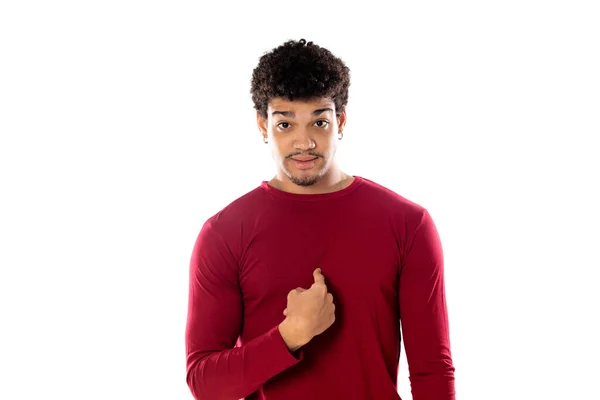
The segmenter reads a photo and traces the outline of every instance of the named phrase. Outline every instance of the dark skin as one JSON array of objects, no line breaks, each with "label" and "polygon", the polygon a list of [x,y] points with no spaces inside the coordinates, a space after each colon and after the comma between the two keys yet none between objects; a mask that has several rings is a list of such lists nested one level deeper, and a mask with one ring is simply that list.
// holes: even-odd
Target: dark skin
[{"label": "dark skin", "polygon": [[[314,194],[327,193],[340,190],[348,186],[355,179],[350,175],[341,171],[335,160],[338,143],[338,133],[344,129],[346,121],[346,110],[336,111],[334,102],[326,97],[313,99],[289,101],[282,98],[274,98],[269,102],[267,112],[268,116],[266,120],[257,112],[257,123],[262,136],[267,139],[271,147],[273,157],[277,166],[277,175],[269,181],[270,185],[280,190],[298,194]],[[317,157],[310,165],[299,167],[292,158]]]}]

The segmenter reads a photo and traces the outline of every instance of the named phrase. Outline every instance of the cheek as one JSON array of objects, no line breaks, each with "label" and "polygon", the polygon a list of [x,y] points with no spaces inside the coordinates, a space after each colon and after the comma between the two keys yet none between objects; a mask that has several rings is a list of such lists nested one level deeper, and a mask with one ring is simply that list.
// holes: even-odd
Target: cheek
[{"label": "cheek", "polygon": [[337,140],[337,138],[334,138],[327,142],[327,147],[326,151],[330,157],[334,157],[332,156],[336,153],[338,145]]},{"label": "cheek", "polygon": [[274,156],[283,164],[287,162],[288,161],[286,157],[287,157],[289,153],[289,149],[284,148],[286,147],[278,146],[274,146],[273,151]]}]

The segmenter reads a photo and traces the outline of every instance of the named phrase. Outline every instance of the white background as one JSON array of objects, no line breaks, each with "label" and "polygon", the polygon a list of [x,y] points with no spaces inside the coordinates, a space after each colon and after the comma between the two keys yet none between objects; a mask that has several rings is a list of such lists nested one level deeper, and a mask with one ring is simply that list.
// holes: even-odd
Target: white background
[{"label": "white background", "polygon": [[[287,40],[304,38],[328,48],[346,62],[353,73],[347,125],[339,156],[341,169],[376,181],[429,209],[440,231],[446,258],[446,283],[458,399],[599,399],[598,288],[600,133],[600,15],[591,1],[533,1],[379,2],[261,1],[230,3],[185,1],[11,1],[0,4],[0,399],[192,399],[185,382],[184,336],[189,262],[194,241],[205,219],[274,174],[274,163],[257,129],[249,93],[250,77],[260,55]],[[403,400],[411,399],[407,367],[402,353],[398,387]]]}]

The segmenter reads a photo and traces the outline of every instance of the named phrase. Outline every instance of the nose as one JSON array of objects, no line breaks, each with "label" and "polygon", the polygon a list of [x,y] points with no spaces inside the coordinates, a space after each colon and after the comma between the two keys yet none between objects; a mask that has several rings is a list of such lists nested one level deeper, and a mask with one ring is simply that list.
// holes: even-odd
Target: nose
[{"label": "nose", "polygon": [[307,130],[298,130],[294,139],[294,148],[300,150],[307,150],[312,149],[317,145],[314,141]]}]

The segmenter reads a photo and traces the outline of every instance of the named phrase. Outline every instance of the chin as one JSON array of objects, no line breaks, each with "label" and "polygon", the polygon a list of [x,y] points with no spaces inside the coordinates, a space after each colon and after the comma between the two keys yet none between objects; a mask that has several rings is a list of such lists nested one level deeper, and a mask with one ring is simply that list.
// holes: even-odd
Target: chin
[{"label": "chin", "polygon": [[285,173],[289,180],[293,183],[299,186],[306,187],[311,186],[319,182],[324,176],[326,171],[322,170],[312,171],[304,171],[294,172],[287,170]]},{"label": "chin", "polygon": [[311,186],[317,183],[320,179],[320,177],[316,175],[312,176],[306,176],[300,177],[294,176],[290,177],[290,181],[298,186],[307,187]]},{"label": "chin", "polygon": [[[281,165],[283,174],[293,183],[298,186],[306,187],[311,186],[319,182],[326,174],[329,169],[327,163],[319,163],[309,170],[300,170],[296,168],[291,160],[285,160]],[[319,160],[322,162],[325,160],[321,159]]]}]

